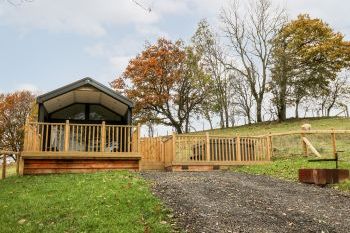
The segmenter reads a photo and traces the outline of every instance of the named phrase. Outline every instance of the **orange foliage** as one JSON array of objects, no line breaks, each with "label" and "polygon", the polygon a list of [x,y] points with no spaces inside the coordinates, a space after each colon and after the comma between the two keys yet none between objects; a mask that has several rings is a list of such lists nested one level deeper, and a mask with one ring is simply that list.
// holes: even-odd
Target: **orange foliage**
[{"label": "orange foliage", "polygon": [[200,69],[196,63],[189,65],[189,59],[187,50],[181,41],[172,42],[165,39],[159,39],[155,45],[149,45],[136,57],[129,62],[128,66],[123,74],[111,83],[113,88],[122,92],[136,103],[134,111],[135,117],[138,121],[143,123],[149,121],[174,127],[178,132],[182,132],[184,124],[188,123],[189,113],[194,110],[194,107],[186,108],[186,106],[198,104],[201,102],[198,91],[192,91],[198,87],[194,83],[195,79],[200,79],[200,75],[192,78],[194,72],[189,72],[189,69]]},{"label": "orange foliage", "polygon": [[34,117],[34,114],[32,112],[34,100],[34,95],[28,91],[18,91],[13,93],[7,94],[0,94],[0,149],[15,151],[21,151],[23,146],[24,132],[24,127],[26,119],[28,116]]}]

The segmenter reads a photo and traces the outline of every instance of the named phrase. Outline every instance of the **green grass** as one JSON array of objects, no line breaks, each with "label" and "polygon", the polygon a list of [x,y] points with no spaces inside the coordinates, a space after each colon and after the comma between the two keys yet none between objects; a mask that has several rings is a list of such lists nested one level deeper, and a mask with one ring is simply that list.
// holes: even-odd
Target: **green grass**
[{"label": "green grass", "polygon": [[350,130],[350,118],[327,117],[322,118],[317,118],[295,119],[290,119],[284,122],[280,123],[275,121],[273,122],[265,122],[247,125],[239,126],[228,128],[222,129],[218,129],[203,131],[195,132],[198,133],[208,132],[211,134],[216,135],[214,134],[234,135],[238,133],[243,136],[262,135],[266,134],[270,132],[272,133],[287,132],[285,131],[299,130],[301,129],[301,125],[306,123],[311,124],[313,130],[322,129],[345,129]]},{"label": "green grass", "polygon": [[[303,168],[335,168],[335,162],[307,162],[311,157],[303,157],[298,156],[294,157],[290,157],[274,158],[272,162],[267,164],[259,165],[241,166],[233,167],[232,170],[237,172],[241,172],[260,175],[266,175],[278,178],[283,179],[294,181],[298,181],[298,169]],[[350,191],[350,180],[343,183],[339,184],[333,186],[334,188],[343,190],[344,191]],[[350,169],[350,162],[346,161],[340,161],[339,164],[339,168],[346,169]]]},{"label": "green grass", "polygon": [[[8,164],[6,168],[6,177],[8,177],[16,175],[16,164],[14,163],[10,163],[12,164]],[[2,173],[2,165],[0,165],[0,174],[3,174]],[[1,175],[0,176],[0,180],[2,179]]]},{"label": "green grass", "polygon": [[152,195],[146,182],[135,173],[123,172],[108,172],[88,174],[74,174],[18,177],[14,176],[0,181],[0,232],[127,232],[170,232],[171,228],[166,219],[167,213],[159,201]]},{"label": "green grass", "polygon": [[[301,145],[301,139],[300,135],[289,135],[287,136],[279,136],[273,137],[272,145],[273,149],[273,162],[269,164],[261,165],[243,166],[234,168],[235,171],[257,174],[262,174],[295,181],[298,179],[298,168],[334,168],[334,162],[310,163],[306,160],[310,159],[302,156],[303,152]],[[203,132],[207,132],[212,135],[234,135],[239,134],[242,136],[253,136],[264,135],[270,132],[276,133],[300,130],[302,124],[309,123],[313,130],[322,129],[333,129],[350,130],[350,118],[341,118],[333,117],[331,118],[319,118],[297,119],[291,119],[281,123],[277,122],[266,122],[223,129],[218,129]],[[331,138],[331,134],[314,134],[306,136],[313,145],[324,158],[329,158],[333,156],[333,151]],[[350,169],[350,134],[338,134],[336,137],[336,149],[344,152],[339,154],[341,160],[340,165],[341,168]],[[350,191],[350,180],[333,187],[335,188]],[[204,133],[202,132],[195,132],[198,133]]]}]

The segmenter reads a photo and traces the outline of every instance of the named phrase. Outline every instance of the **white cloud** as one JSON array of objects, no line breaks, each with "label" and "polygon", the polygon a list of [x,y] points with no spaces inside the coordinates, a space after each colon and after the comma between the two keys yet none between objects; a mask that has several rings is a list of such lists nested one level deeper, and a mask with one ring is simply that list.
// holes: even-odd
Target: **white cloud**
[{"label": "white cloud", "polygon": [[43,29],[56,32],[73,32],[95,36],[103,36],[106,32],[106,27],[110,25],[123,25],[132,23],[149,24],[156,22],[160,16],[155,13],[148,13],[138,7],[132,1],[126,0],[119,1],[111,0],[97,1],[99,0],[92,0],[88,1],[84,0],[58,0],[36,0],[32,2],[25,3],[17,7],[10,4],[1,4],[0,16],[3,23],[13,24],[24,30],[35,28]]},{"label": "white cloud", "polygon": [[110,58],[110,62],[115,69],[117,74],[118,75],[122,74],[122,73],[125,69],[127,66],[129,62],[132,57],[130,56],[115,56]]},{"label": "white cloud", "polygon": [[21,84],[16,87],[15,88],[16,92],[18,89],[18,91],[22,91],[25,90],[30,91],[34,93],[39,93],[40,91],[38,87],[36,85],[28,83],[23,83]]},{"label": "white cloud", "polygon": [[84,49],[87,54],[93,57],[102,57],[108,55],[109,55],[110,52],[109,51],[103,43],[98,43],[91,46],[89,46]]}]

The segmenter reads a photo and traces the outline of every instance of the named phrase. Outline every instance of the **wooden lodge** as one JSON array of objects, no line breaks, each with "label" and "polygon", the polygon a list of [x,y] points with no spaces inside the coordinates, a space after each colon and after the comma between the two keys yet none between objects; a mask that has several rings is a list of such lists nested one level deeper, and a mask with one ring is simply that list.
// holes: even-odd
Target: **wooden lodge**
[{"label": "wooden lodge", "polygon": [[132,118],[132,111],[134,104],[128,99],[120,94],[90,78],[85,78],[78,81],[37,97],[38,111],[38,119],[34,122],[27,122],[25,128],[25,136],[24,149],[20,155],[19,170],[20,174],[70,173],[117,169],[140,170],[147,170],[151,169],[176,171],[191,170],[211,170],[234,165],[266,162],[270,160],[271,152],[271,140],[267,137],[241,137],[206,135],[178,135],[174,134],[170,136],[153,138],[140,138],[140,125],[133,125]]}]

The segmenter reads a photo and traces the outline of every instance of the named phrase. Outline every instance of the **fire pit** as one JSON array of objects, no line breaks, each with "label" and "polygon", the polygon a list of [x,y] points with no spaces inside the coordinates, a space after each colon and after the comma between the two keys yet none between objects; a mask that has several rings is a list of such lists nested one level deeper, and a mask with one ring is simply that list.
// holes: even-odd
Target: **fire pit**
[{"label": "fire pit", "polygon": [[328,159],[317,159],[309,160],[309,162],[316,162],[335,161],[336,165],[336,169],[320,169],[316,168],[312,169],[299,169],[299,181],[303,183],[322,185],[338,183],[347,179],[349,179],[349,170],[345,169],[338,169],[338,155],[336,152],[335,157],[336,158]]}]

